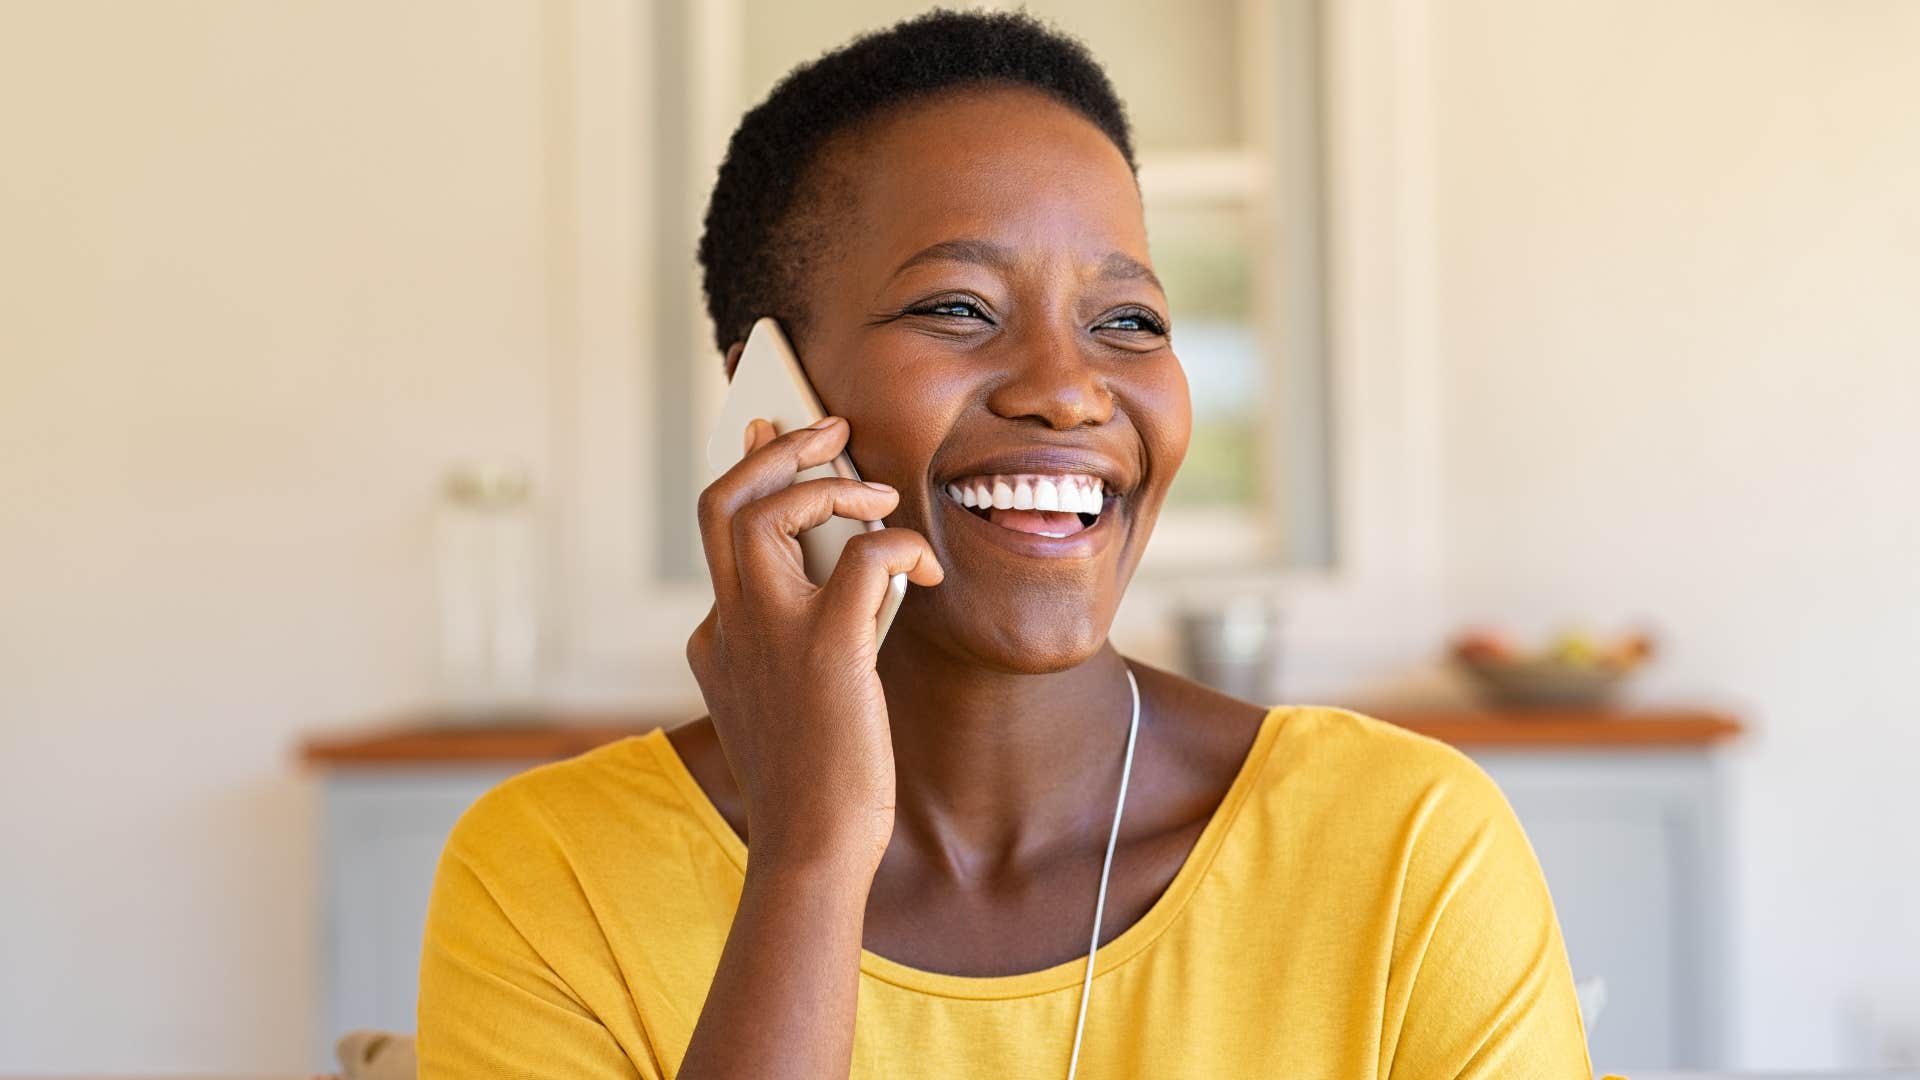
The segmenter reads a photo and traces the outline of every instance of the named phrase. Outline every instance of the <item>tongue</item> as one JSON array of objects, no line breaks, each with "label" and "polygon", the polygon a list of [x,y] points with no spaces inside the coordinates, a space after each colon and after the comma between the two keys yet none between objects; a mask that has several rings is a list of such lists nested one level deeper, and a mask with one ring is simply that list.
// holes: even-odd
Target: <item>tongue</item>
[{"label": "tongue", "polygon": [[992,509],[989,514],[989,521],[1004,528],[1031,534],[1048,533],[1062,535],[1070,535],[1083,530],[1084,526],[1076,513],[1051,511],[1004,509]]}]

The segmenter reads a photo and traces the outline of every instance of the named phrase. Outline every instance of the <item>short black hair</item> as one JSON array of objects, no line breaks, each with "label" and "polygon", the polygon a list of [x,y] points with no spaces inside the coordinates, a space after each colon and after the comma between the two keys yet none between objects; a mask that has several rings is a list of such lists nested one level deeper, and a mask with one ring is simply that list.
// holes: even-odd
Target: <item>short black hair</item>
[{"label": "short black hair", "polygon": [[809,178],[829,139],[888,109],[944,90],[999,83],[1034,89],[1079,112],[1108,136],[1138,176],[1125,109],[1102,68],[1082,43],[1024,13],[934,10],[857,39],[791,71],[740,123],[731,138],[710,199],[698,252],[707,307],[720,351],[744,339],[754,319],[769,315],[791,325],[805,319],[795,293],[821,234],[805,232]]}]

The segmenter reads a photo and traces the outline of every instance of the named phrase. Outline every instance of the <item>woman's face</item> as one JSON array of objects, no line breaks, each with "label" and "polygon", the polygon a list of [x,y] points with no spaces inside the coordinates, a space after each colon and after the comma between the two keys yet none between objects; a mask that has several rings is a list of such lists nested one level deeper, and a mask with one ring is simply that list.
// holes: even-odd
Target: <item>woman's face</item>
[{"label": "woman's face", "polygon": [[[1184,374],[1168,340],[1168,302],[1152,273],[1139,194],[1123,156],[1098,128],[1072,110],[1034,91],[994,88],[948,93],[899,109],[840,141],[828,159],[834,226],[803,292],[809,316],[794,343],[827,409],[851,423],[850,454],[864,477],[893,484],[902,496],[886,523],[923,532],[947,574],[937,588],[911,590],[893,629],[997,669],[1038,673],[1072,667],[1099,650],[1187,446],[1191,411]],[[1063,511],[967,508],[967,494],[1000,486],[1022,507],[1030,498]]]}]

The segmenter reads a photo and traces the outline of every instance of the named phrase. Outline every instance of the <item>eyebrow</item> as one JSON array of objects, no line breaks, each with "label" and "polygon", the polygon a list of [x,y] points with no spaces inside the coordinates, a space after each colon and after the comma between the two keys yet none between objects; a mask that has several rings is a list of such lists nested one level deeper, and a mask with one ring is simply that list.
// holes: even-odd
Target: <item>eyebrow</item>
[{"label": "eyebrow", "polygon": [[913,267],[932,262],[954,261],[978,264],[1005,271],[1017,262],[1011,248],[990,241],[977,239],[955,239],[935,243],[914,254],[898,266],[891,276],[896,277]]},{"label": "eyebrow", "polygon": [[1148,282],[1164,294],[1165,290],[1155,273],[1147,266],[1124,253],[1116,251],[1109,254],[1102,260],[1100,278],[1127,280],[1143,280]]},{"label": "eyebrow", "polygon": [[[1013,249],[1004,245],[981,239],[955,239],[935,243],[910,256],[895,269],[889,280],[916,266],[933,262],[954,261],[983,265],[996,270],[1007,271],[1018,261]],[[1163,293],[1164,289],[1154,272],[1141,262],[1122,252],[1115,251],[1108,254],[1101,261],[1098,277],[1104,279],[1145,280]]]}]

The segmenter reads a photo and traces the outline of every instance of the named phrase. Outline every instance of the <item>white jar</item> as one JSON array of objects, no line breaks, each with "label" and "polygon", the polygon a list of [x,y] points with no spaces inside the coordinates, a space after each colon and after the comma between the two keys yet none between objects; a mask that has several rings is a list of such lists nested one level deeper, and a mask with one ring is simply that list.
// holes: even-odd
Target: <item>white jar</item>
[{"label": "white jar", "polygon": [[538,695],[541,669],[540,588],[540,553],[530,483],[525,470],[514,466],[460,465],[447,472],[436,517],[436,535],[442,698],[453,719],[468,721],[501,721],[532,708]]}]

